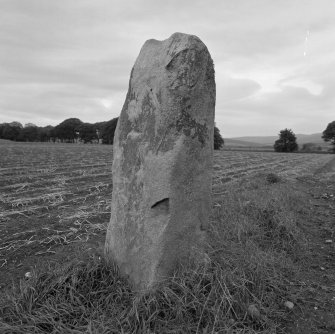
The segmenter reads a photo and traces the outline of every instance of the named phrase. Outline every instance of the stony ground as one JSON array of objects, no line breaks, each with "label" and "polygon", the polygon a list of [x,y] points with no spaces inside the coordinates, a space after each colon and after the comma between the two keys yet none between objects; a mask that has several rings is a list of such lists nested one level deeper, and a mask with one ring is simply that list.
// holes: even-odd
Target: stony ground
[{"label": "stony ground", "polygon": [[327,168],[320,168],[313,177],[299,177],[296,186],[308,196],[310,209],[309,213],[305,218],[305,223],[302,227],[308,241],[308,251],[300,263],[302,268],[300,275],[300,283],[292,285],[292,289],[296,295],[296,301],[297,306],[292,313],[292,323],[289,327],[289,333],[299,334],[326,333],[335,333],[335,218],[335,159],[325,167]]}]

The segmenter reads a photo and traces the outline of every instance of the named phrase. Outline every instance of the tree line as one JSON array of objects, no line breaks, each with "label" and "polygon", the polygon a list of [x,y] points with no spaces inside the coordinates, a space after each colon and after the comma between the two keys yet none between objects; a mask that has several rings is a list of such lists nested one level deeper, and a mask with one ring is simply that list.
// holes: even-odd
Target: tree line
[{"label": "tree line", "polygon": [[[76,142],[89,143],[113,144],[114,134],[118,120],[118,116],[108,121],[93,123],[85,123],[77,118],[69,118],[54,127],[50,125],[44,127],[40,127],[32,123],[28,123],[23,126],[21,123],[15,121],[10,123],[0,123],[0,139],[5,139],[14,141],[33,142],[57,142],[72,143]],[[285,129],[280,131],[279,135],[279,139],[274,142],[274,150],[277,152],[293,152],[298,151],[298,147],[296,135],[291,129]],[[333,146],[333,150],[335,153],[335,121],[329,123],[322,136],[325,142],[330,142]],[[214,149],[220,149],[224,144],[224,140],[221,135],[219,130],[215,125],[214,130]],[[312,144],[304,144],[302,151],[314,150],[314,148],[307,146]]]},{"label": "tree line", "polygon": [[19,122],[3,123],[0,124],[0,138],[14,141],[33,142],[57,142],[72,143],[76,142],[91,143],[113,144],[114,133],[117,124],[118,118],[114,118],[108,121],[93,123],[85,123],[77,118],[69,118],[54,127],[50,125],[44,127],[40,127],[34,124],[30,123],[23,125]]},{"label": "tree line", "polygon": [[[54,127],[50,125],[44,127],[40,127],[34,124],[30,123],[23,125],[18,122],[4,123],[0,124],[0,138],[14,141],[29,142],[56,142],[73,143],[77,142],[88,143],[92,143],[113,144],[114,134],[118,120],[118,116],[108,121],[93,123],[85,123],[77,118],[69,118]],[[219,149],[224,145],[224,140],[221,135],[219,130],[216,126],[214,129],[214,149]]]}]

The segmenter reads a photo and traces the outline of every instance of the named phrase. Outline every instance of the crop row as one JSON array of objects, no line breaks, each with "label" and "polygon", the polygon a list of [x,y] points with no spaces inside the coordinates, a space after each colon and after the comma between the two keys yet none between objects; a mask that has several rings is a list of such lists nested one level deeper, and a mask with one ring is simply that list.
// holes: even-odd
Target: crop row
[{"label": "crop row", "polygon": [[[111,173],[112,155],[111,145],[94,145],[13,143],[9,145],[0,145],[0,246],[0,269],[23,257],[30,252],[38,256],[55,252],[58,246],[70,243],[86,241],[97,236],[104,234],[110,214],[110,205],[112,193],[112,177]],[[268,173],[272,172],[287,177],[293,177],[312,173],[331,159],[332,155],[296,154],[278,154],[270,152],[247,152],[219,151],[214,153],[213,182],[213,194],[219,194],[224,192],[224,184],[245,177],[249,177],[258,173]]]}]

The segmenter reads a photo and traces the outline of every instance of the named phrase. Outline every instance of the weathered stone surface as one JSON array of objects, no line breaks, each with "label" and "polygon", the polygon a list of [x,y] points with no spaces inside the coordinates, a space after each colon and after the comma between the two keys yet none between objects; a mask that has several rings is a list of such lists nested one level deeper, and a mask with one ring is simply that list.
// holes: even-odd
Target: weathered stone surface
[{"label": "weathered stone surface", "polygon": [[132,70],[126,100],[119,119],[114,138],[113,185],[111,216],[106,238],[105,251],[107,259],[113,259],[118,265],[121,273],[128,276],[136,289],[144,291],[153,288],[160,279],[172,273],[177,263],[188,257],[194,246],[198,247],[204,237],[211,208],[211,185],[215,96],[215,84],[213,62],[205,45],[195,36],[176,33],[165,41],[149,40],[143,46]]}]

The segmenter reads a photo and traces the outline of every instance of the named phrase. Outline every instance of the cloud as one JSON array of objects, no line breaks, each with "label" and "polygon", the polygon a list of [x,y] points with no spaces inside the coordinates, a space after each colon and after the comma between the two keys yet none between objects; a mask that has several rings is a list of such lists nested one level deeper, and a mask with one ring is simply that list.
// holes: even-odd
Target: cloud
[{"label": "cloud", "polygon": [[[245,133],[249,135],[270,135],[277,134],[282,128],[293,128],[295,133],[306,133],[306,128],[314,129],[314,132],[321,132],[330,121],[333,114],[331,111],[323,107],[325,103],[323,95],[316,96],[304,88],[288,86],[279,91],[265,94],[260,97],[253,96],[247,99],[229,102],[222,106],[222,119],[221,119],[223,132],[226,137],[234,137],[237,130],[241,134]],[[315,124],[318,126],[315,130]]]},{"label": "cloud", "polygon": [[261,89],[261,86],[256,82],[252,80],[246,79],[236,79],[229,76],[222,76],[220,79],[220,99],[224,102],[239,99],[243,99],[251,96]]},{"label": "cloud", "polygon": [[[215,64],[217,88],[216,121],[224,136],[236,136],[256,134],[272,135],[283,127],[292,127],[295,132],[309,133],[322,131],[324,124],[333,121],[335,77],[333,73],[335,54],[335,23],[334,19],[335,5],[334,0],[285,0],[276,2],[265,0],[209,0],[177,1],[137,0],[133,1],[109,0],[54,1],[36,0],[2,0],[0,15],[0,122],[16,120],[24,122],[34,122],[40,125],[56,124],[69,117],[76,117],[89,122],[106,120],[119,115],[125,98],[131,69],[143,43],[149,38],[164,39],[177,31],[198,35],[204,41],[212,55]],[[310,32],[306,45],[306,31]]]}]

